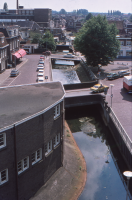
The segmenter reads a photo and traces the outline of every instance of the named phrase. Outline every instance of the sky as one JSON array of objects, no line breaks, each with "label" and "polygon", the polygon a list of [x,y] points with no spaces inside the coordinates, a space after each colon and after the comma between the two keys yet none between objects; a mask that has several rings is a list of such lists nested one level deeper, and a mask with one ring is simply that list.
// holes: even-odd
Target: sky
[{"label": "sky", "polygon": [[[24,6],[25,9],[43,8],[49,8],[53,10],[59,11],[63,8],[64,9],[68,12],[79,9],[87,9],[89,13],[90,12],[101,12],[108,13],[108,10],[118,10],[122,12],[123,13],[132,13],[132,0],[47,0],[19,0],[19,4],[20,6]],[[8,9],[15,9],[16,7],[16,0],[0,0],[0,9],[3,9],[3,6],[5,2],[7,3],[8,7]]]}]

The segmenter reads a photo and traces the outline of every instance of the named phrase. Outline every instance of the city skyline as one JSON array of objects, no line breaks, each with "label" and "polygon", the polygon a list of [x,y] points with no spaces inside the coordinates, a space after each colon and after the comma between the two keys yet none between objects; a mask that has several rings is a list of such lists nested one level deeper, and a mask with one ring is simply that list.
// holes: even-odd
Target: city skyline
[{"label": "city skyline", "polygon": [[[108,13],[108,10],[118,10],[122,12],[123,13],[131,13],[132,9],[132,0],[125,0],[127,1],[121,0],[110,0],[112,1],[104,0],[96,0],[92,1],[82,0],[84,1],[76,0],[70,0],[62,2],[62,0],[60,5],[60,0],[55,0],[57,1],[52,0],[44,2],[45,1],[38,0],[37,2],[34,0],[19,0],[19,4],[20,6],[24,6],[25,9],[44,8],[49,8],[53,10],[60,11],[61,9],[65,9],[68,12],[79,9],[87,9],[89,13],[90,12],[97,12]],[[0,9],[3,9],[3,6],[5,2],[7,3],[8,7],[8,9],[16,9],[16,0],[11,1],[9,0],[1,0],[0,3]]]}]

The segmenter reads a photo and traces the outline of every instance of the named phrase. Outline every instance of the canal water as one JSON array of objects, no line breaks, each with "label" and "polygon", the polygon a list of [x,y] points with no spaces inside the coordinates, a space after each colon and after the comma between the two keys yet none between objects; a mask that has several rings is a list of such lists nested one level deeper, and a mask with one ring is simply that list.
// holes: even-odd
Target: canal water
[{"label": "canal water", "polygon": [[[79,198],[79,200],[107,200],[105,199],[114,200],[126,200],[126,183],[127,181],[123,175],[123,171],[128,171],[128,168],[123,159],[108,128],[104,124],[99,113],[99,106],[84,106],[86,107],[81,107],[66,109],[66,113],[65,117],[72,132],[75,140],[81,151],[84,157],[86,162],[87,172],[87,179],[85,187],[82,193]],[[132,199],[131,198],[131,191],[129,191],[129,195],[128,200]],[[132,188],[132,184],[130,180],[129,188]]]},{"label": "canal water", "polygon": [[63,85],[64,84],[65,84],[85,82],[89,81],[89,79],[84,70],[80,65],[81,64],[79,64],[74,66],[62,65],[52,65],[52,73],[53,81],[61,81]]}]

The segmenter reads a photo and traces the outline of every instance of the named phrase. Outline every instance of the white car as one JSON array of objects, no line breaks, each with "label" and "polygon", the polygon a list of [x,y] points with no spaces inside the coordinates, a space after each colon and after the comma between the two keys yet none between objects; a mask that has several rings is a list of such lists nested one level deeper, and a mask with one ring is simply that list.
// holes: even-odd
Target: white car
[{"label": "white car", "polygon": [[40,72],[36,75],[39,77],[43,77],[44,75],[44,73],[40,73]]},{"label": "white car", "polygon": [[44,70],[42,69],[37,70],[40,72],[38,73],[43,73],[44,75]]},{"label": "white car", "polygon": [[44,66],[38,66],[37,69],[37,71],[42,70],[44,70]]},{"label": "white car", "polygon": [[74,58],[75,56],[71,53],[69,53],[65,55],[62,57],[69,58]]},{"label": "white car", "polygon": [[44,77],[38,77],[37,80],[37,82],[42,83],[40,82],[44,82]]}]

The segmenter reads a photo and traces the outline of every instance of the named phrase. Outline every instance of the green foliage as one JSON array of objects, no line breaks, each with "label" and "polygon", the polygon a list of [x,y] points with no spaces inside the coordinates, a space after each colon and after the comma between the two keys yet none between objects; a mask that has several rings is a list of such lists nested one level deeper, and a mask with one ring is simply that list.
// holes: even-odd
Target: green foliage
[{"label": "green foliage", "polygon": [[54,51],[56,47],[56,46],[53,35],[48,31],[47,30],[40,41],[40,46],[43,46],[41,47],[48,49],[46,50],[50,50]]},{"label": "green foliage", "polygon": [[129,19],[130,21],[131,23],[132,21],[132,14]]},{"label": "green foliage", "polygon": [[68,13],[64,10],[66,9],[61,9],[59,13],[62,14],[66,14]]},{"label": "green foliage", "polygon": [[6,2],[5,1],[3,8],[5,11],[8,11],[8,6]]},{"label": "green foliage", "polygon": [[84,9],[80,9],[78,10],[77,11],[77,15],[87,15],[88,14],[88,10]]},{"label": "green foliage", "polygon": [[117,15],[121,16],[123,14],[119,11],[113,11],[113,15]]},{"label": "green foliage", "polygon": [[88,20],[92,18],[94,16],[90,13],[86,16],[86,20]]},{"label": "green foliage", "polygon": [[39,33],[30,33],[30,37],[32,38],[31,44],[32,43],[34,44],[39,43],[41,36],[41,34]]},{"label": "green foliage", "polygon": [[94,66],[98,66],[98,64],[101,64],[103,66],[107,65],[108,63],[116,57],[118,53],[120,48],[120,44],[118,40],[117,41],[116,36],[118,32],[116,28],[115,24],[113,24],[109,25],[106,19],[106,17],[101,17],[99,14],[97,17],[93,17],[89,20],[87,20],[85,24],[83,26],[78,32],[74,41],[74,47],[76,51],[80,51],[85,57],[88,65]]},{"label": "green foliage", "polygon": [[41,34],[42,33],[35,33],[31,32],[30,35],[31,39],[32,37],[32,42],[30,43],[38,43],[39,45],[39,47],[44,48],[46,48],[46,50],[50,50],[54,51],[56,47],[56,46],[53,35],[48,31],[46,31],[42,37]]}]

